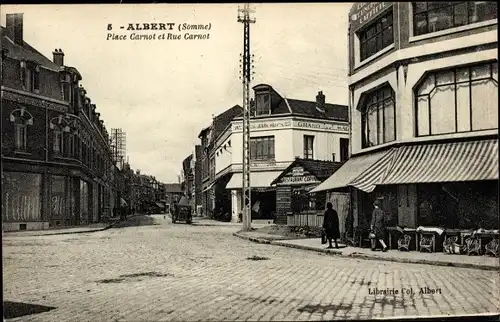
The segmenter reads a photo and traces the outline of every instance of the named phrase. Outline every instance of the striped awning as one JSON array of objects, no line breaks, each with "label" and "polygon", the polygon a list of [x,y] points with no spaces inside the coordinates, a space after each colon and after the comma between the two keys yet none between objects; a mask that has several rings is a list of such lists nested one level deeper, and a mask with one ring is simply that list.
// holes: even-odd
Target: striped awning
[{"label": "striped awning", "polygon": [[354,187],[365,192],[370,193],[374,190],[377,184],[386,176],[391,165],[397,154],[398,148],[393,148],[383,155],[382,158],[377,161],[370,167],[360,175],[352,181],[349,185]]},{"label": "striped awning", "polygon": [[[270,188],[271,182],[282,173],[279,171],[263,171],[259,172],[250,172],[250,182],[251,188]],[[238,189],[242,189],[243,177],[242,173],[234,173],[226,186],[226,189],[233,190]]]},{"label": "striped awning", "polygon": [[472,181],[489,180],[498,180],[499,176],[498,161],[499,163],[498,150],[498,139],[488,140],[446,143],[423,145],[401,147],[398,152],[390,169],[387,175],[380,184],[388,185],[395,184]]},{"label": "striped awning", "polygon": [[353,156],[349,159],[335,172],[326,180],[310,191],[311,193],[342,188],[350,186],[352,182],[363,175],[367,170],[389,154],[392,155],[392,150],[387,151],[381,151],[364,155],[357,156]]}]

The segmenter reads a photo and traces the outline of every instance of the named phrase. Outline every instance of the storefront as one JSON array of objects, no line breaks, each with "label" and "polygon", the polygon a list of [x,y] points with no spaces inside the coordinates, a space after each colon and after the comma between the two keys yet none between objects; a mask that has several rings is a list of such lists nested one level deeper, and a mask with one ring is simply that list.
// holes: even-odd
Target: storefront
[{"label": "storefront", "polygon": [[[277,171],[255,171],[250,173],[251,195],[251,212],[252,220],[273,220],[276,212],[276,188],[271,186],[273,179],[280,175],[281,172]],[[226,186],[226,190],[231,190],[231,196],[232,200],[231,204],[232,210],[232,221],[238,221],[238,217],[241,212],[242,200],[242,190],[243,178],[242,173],[234,173]]]},{"label": "storefront", "polygon": [[303,226],[317,226],[321,225],[326,202],[326,192],[321,192],[313,194],[309,194],[310,191],[340,168],[341,164],[335,162],[304,159],[297,159],[274,180],[271,184],[276,186],[276,224],[283,224]]},{"label": "storefront", "polygon": [[44,226],[43,221],[44,221],[42,207],[43,194],[42,183],[43,174],[37,173],[7,172],[3,172],[2,177],[2,189],[3,193],[2,198],[2,219],[8,231],[15,223],[20,223],[24,227],[12,227],[14,230],[21,229],[29,229],[28,225],[32,225],[37,222]]},{"label": "storefront", "polygon": [[320,191],[337,189],[339,184],[352,187],[354,225],[355,235],[362,239],[362,235],[368,233],[374,199],[383,199],[382,209],[386,212],[389,235],[395,232],[395,237],[391,246],[397,248],[398,226],[411,236],[411,249],[420,249],[420,239],[426,234],[438,233],[433,238],[433,250],[439,250],[440,244],[448,235],[481,230],[481,231],[498,230],[498,139],[466,140],[423,144],[411,144],[370,155],[353,157],[336,173],[315,189]]}]

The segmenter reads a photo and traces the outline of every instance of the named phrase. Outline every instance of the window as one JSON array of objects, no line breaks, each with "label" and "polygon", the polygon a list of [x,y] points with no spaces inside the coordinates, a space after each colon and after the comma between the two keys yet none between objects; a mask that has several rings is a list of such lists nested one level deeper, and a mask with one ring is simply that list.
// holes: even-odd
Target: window
[{"label": "window", "polygon": [[256,110],[255,114],[256,116],[261,115],[266,115],[270,114],[271,110],[271,101],[270,94],[268,93],[261,93],[256,95]]},{"label": "window", "polygon": [[314,152],[313,148],[314,144],[314,136],[306,135],[304,135],[304,158],[307,159],[314,159]]},{"label": "window", "polygon": [[35,64],[30,62],[26,63],[21,61],[21,78],[23,89],[32,92],[38,92],[40,88],[40,67]]},{"label": "window", "polygon": [[395,99],[394,98],[394,92],[389,84],[385,86],[366,95],[362,109],[362,124],[363,132],[362,142],[363,148],[374,146],[393,141],[396,139]]},{"label": "window", "polygon": [[56,154],[62,155],[64,150],[63,145],[63,132],[58,130],[54,130],[53,133],[53,152]]},{"label": "window", "polygon": [[393,23],[393,12],[392,10],[371,24],[366,28],[359,32],[360,48],[360,60],[362,61],[366,59],[380,51],[394,42]]},{"label": "window", "polygon": [[15,139],[15,151],[26,152],[27,148],[27,125],[33,125],[33,119],[32,115],[23,108],[15,110],[10,113],[10,121],[14,123]]},{"label": "window", "polygon": [[439,31],[470,24],[493,19],[497,19],[497,3],[493,1],[472,1],[468,2],[416,2],[412,3],[413,7],[414,35],[416,36]]},{"label": "window", "polygon": [[274,160],[275,156],[275,143],[274,136],[268,136],[266,137],[255,137],[250,139],[250,160]]},{"label": "window", "polygon": [[344,138],[340,138],[339,144],[340,146],[340,162],[346,162],[349,157],[349,139]]},{"label": "window", "polygon": [[429,74],[417,85],[415,94],[416,98],[416,136],[424,136],[493,129],[498,128],[498,62],[470,66],[466,66],[445,70],[437,71]]}]

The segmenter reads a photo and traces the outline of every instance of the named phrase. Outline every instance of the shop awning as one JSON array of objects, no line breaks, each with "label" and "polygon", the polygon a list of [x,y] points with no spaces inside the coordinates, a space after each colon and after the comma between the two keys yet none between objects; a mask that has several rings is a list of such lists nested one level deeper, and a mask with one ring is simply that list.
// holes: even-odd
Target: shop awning
[{"label": "shop awning", "polygon": [[165,208],[165,205],[161,203],[157,202],[155,202],[156,206],[158,206],[160,208]]},{"label": "shop awning", "polygon": [[[281,174],[281,171],[266,171],[262,172],[250,172],[250,184],[252,188],[267,188],[271,186],[271,182]],[[234,173],[226,186],[226,189],[242,189],[242,181],[243,177],[242,173]]]},{"label": "shop awning", "polygon": [[382,151],[365,155],[358,156],[354,156],[349,159],[331,176],[310,192],[312,193],[346,187],[354,180],[362,174],[369,168],[380,160],[389,153],[392,155],[393,151],[389,150],[390,151]]},{"label": "shop awning", "polygon": [[377,161],[365,171],[351,182],[349,185],[354,187],[365,192],[370,193],[375,189],[376,185],[380,183],[387,174],[390,166],[392,165],[393,160],[397,157],[398,153],[397,154],[398,149],[394,148],[389,151],[385,154]]},{"label": "shop awning", "polygon": [[447,182],[490,180],[498,180],[499,176],[498,161],[499,163],[498,150],[498,141],[494,139],[490,140],[446,143],[401,147],[389,172],[382,183],[383,185],[397,184]]}]

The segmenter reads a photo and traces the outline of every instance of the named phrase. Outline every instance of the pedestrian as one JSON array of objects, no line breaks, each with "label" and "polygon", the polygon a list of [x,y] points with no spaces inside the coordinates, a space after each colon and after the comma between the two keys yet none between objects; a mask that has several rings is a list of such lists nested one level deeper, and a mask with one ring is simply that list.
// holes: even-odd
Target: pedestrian
[{"label": "pedestrian", "polygon": [[386,225],[385,215],[384,211],[380,208],[382,203],[378,198],[373,204],[374,208],[372,215],[372,218],[370,228],[371,231],[374,235],[374,243],[372,243],[372,251],[374,251],[376,247],[375,246],[377,239],[383,247],[382,252],[386,252],[388,247],[385,243],[384,239],[385,235],[385,223]]},{"label": "pedestrian", "polygon": [[337,212],[333,208],[332,202],[327,202],[327,209],[324,214],[324,218],[323,227],[325,230],[326,236],[329,243],[328,249],[333,248],[332,243],[332,238],[335,244],[335,248],[339,249],[337,239],[340,238],[339,225],[339,220]]}]

